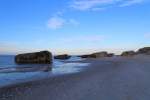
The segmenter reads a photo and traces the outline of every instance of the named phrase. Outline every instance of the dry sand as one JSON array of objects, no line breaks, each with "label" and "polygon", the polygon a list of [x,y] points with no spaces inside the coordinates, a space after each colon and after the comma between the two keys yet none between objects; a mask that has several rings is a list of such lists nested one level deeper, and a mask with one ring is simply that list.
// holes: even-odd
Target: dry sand
[{"label": "dry sand", "polygon": [[74,74],[64,75],[38,81],[30,82],[2,88],[0,90],[0,100],[150,100],[150,56],[143,56],[139,55],[141,56],[131,57],[123,57],[125,58],[117,57],[110,58],[96,59],[88,59],[82,62],[87,62],[92,64],[88,67],[88,69],[82,72]]}]

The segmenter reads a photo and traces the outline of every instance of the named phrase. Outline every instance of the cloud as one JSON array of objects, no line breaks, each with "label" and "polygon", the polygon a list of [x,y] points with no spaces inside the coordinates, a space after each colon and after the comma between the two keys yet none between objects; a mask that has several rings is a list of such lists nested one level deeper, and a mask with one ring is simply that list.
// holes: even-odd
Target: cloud
[{"label": "cloud", "polygon": [[88,10],[92,8],[94,8],[100,5],[113,3],[113,0],[74,0],[72,4],[69,6],[75,9],[85,11],[83,10]]},{"label": "cloud", "polygon": [[53,29],[58,29],[64,27],[66,25],[78,26],[79,24],[79,22],[77,20],[73,19],[65,19],[59,16],[54,16],[56,17],[53,17],[48,20],[48,25],[47,23],[48,28]]},{"label": "cloud", "polygon": [[57,17],[53,17],[48,20],[48,27],[51,29],[57,29],[63,27],[64,23],[65,25],[65,20],[63,18],[56,16]]},{"label": "cloud", "polygon": [[149,39],[150,39],[150,33],[146,33],[145,35],[144,33],[144,38]]},{"label": "cloud", "polygon": [[69,19],[68,23],[72,25],[77,26],[79,25],[79,22],[74,19]]},{"label": "cloud", "polygon": [[119,6],[122,7],[129,6],[135,4],[141,3],[145,0],[132,0],[128,1],[129,0],[126,1],[122,4]]},{"label": "cloud", "polygon": [[105,6],[104,8],[96,8],[90,9],[93,11],[102,11],[106,10]]},{"label": "cloud", "polygon": [[98,10],[102,10],[100,9],[106,8],[112,6],[117,6],[121,7],[130,6],[134,4],[137,4],[142,2],[145,0],[74,0],[70,5],[71,8],[82,11],[91,10],[95,9],[95,11]]}]

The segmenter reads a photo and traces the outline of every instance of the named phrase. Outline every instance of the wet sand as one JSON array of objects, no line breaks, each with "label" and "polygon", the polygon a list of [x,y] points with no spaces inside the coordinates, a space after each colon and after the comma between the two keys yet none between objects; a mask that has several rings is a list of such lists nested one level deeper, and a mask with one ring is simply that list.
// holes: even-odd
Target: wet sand
[{"label": "wet sand", "polygon": [[149,81],[150,75],[150,56],[138,56],[134,57],[118,57],[108,58],[92,59],[88,59],[81,62],[91,63],[86,70],[83,71],[78,73],[63,75],[51,78],[36,81],[19,84],[14,85],[1,88],[0,89],[0,100],[149,100],[150,98],[150,79]]}]

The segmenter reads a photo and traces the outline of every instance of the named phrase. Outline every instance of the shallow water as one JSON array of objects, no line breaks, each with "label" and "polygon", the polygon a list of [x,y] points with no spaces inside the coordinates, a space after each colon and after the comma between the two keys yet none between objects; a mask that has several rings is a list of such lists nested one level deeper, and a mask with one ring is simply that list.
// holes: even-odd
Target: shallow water
[{"label": "shallow water", "polygon": [[[86,68],[86,65],[87,67],[88,63],[65,63],[61,61],[63,60],[54,60],[52,65],[44,64],[30,64],[18,65],[14,63],[14,56],[0,56],[0,87],[9,85],[18,83],[30,81],[34,80],[38,80],[39,79],[52,77],[58,75],[68,74],[75,73],[79,72]],[[72,57],[72,58],[67,61],[78,61],[83,60],[77,57]],[[52,68],[52,70],[48,72],[44,72],[43,69],[44,68],[48,67],[51,66]]]}]

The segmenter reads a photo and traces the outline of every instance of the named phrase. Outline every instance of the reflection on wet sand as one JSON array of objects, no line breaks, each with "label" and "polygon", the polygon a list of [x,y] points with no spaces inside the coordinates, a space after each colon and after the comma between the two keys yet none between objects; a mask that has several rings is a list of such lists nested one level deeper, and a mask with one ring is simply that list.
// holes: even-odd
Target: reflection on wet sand
[{"label": "reflection on wet sand", "polygon": [[0,73],[8,73],[21,72],[28,72],[41,71],[45,71],[45,72],[53,70],[52,69],[51,65],[52,66],[51,64],[47,64],[45,65],[20,65],[20,67],[12,67],[4,68],[0,68]]}]

